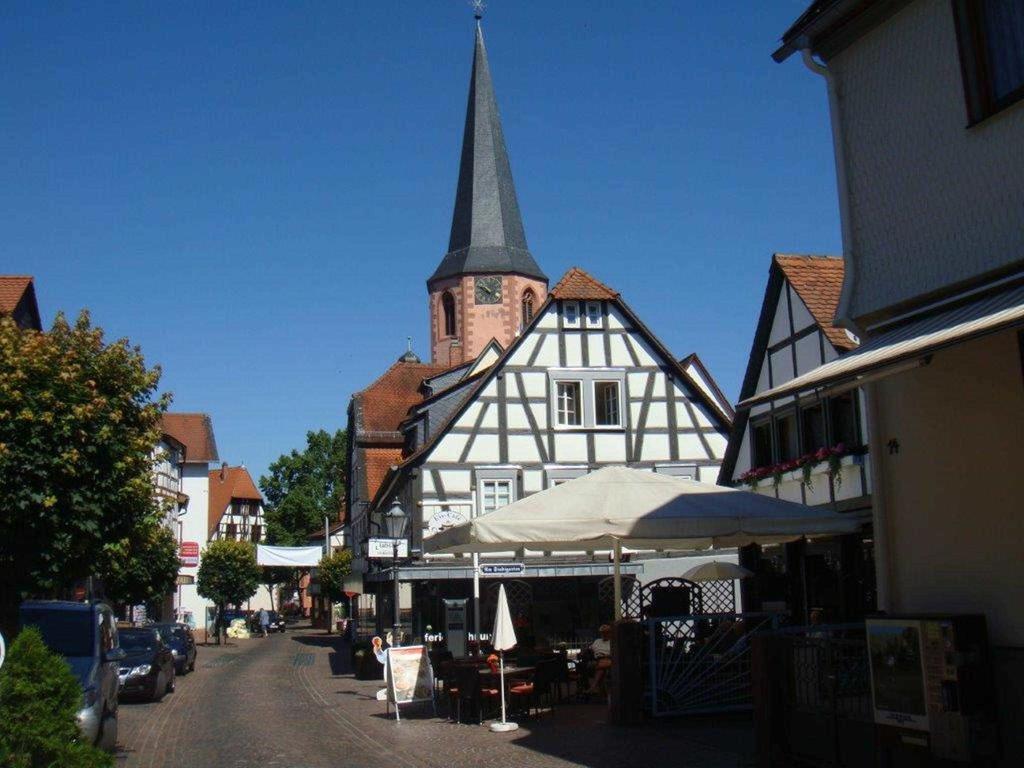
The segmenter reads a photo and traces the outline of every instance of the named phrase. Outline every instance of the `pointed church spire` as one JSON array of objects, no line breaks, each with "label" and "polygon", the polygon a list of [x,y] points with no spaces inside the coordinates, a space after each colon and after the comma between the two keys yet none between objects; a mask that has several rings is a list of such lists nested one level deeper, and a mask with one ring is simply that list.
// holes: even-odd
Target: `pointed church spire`
[{"label": "pointed church spire", "polygon": [[490,73],[483,37],[478,18],[458,183],[448,252],[428,282],[442,278],[471,273],[513,273],[548,280],[528,250]]}]

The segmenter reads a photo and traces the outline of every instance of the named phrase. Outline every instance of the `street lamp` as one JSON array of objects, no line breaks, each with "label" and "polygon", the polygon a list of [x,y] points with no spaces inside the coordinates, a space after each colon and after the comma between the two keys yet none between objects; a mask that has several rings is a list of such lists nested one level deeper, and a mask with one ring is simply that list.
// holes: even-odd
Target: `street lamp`
[{"label": "street lamp", "polygon": [[402,508],[400,502],[396,499],[384,516],[384,526],[388,537],[392,540],[393,548],[394,605],[393,640],[395,645],[400,645],[401,639],[400,586],[398,569],[399,549],[400,541],[405,538],[408,521],[408,515]]}]

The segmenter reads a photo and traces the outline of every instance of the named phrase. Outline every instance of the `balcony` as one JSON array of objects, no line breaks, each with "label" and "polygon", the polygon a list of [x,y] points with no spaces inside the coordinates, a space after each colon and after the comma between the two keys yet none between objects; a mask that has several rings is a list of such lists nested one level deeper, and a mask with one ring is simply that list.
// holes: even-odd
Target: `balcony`
[{"label": "balcony", "polygon": [[[739,483],[738,487],[757,493],[776,497],[780,499],[814,506],[850,500],[871,495],[870,463],[863,452],[841,456],[835,466],[826,460],[812,465],[807,475],[802,467],[776,474],[770,474],[757,480],[752,485]],[[833,465],[835,469],[834,477],[831,472]]]}]

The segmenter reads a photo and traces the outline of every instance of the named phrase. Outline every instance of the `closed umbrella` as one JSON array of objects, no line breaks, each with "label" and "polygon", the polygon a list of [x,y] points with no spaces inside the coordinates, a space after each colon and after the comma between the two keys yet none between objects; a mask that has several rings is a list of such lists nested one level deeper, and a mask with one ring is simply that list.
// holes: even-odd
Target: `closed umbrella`
[{"label": "closed umbrella", "polygon": [[518,723],[506,721],[506,710],[504,668],[503,654],[504,650],[512,649],[517,643],[515,632],[510,613],[504,584],[500,584],[499,590],[495,620],[492,636],[492,644],[499,653],[501,698],[502,717],[500,722],[491,723],[490,729],[495,732],[506,732],[518,729]]},{"label": "closed umbrella", "polygon": [[696,582],[723,581],[749,578],[754,575],[752,571],[737,564],[715,560],[698,565],[684,573],[683,578]]}]

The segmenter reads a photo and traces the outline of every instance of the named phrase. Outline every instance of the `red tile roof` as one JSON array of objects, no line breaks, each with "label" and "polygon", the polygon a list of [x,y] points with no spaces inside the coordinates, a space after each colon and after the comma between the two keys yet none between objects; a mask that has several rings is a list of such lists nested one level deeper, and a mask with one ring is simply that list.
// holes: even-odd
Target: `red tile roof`
[{"label": "red tile roof", "polygon": [[361,400],[362,410],[362,432],[367,433],[397,433],[410,408],[421,401],[423,396],[420,389],[423,379],[438,375],[449,367],[427,364],[398,361],[394,364],[377,380],[356,395]]},{"label": "red tile roof", "polygon": [[221,518],[233,499],[252,500],[262,503],[263,499],[250,474],[244,466],[236,467],[223,467],[209,471],[209,495],[208,528],[211,537],[216,530]]},{"label": "red tile roof", "polygon": [[839,301],[844,273],[844,262],[841,257],[808,255],[775,254],[774,259],[786,278],[803,301],[825,335],[836,348],[843,350],[853,349],[858,345],[847,334],[845,330],[832,324]]},{"label": "red tile roof", "polygon": [[573,300],[592,300],[613,299],[618,297],[619,293],[595,279],[579,267],[571,267],[549,293],[554,299]]},{"label": "red tile roof", "polygon": [[0,313],[5,314],[9,314],[13,313],[24,295],[32,283],[33,279],[31,276],[0,276]]},{"label": "red tile roof", "polygon": [[401,464],[403,456],[402,448],[368,447],[365,451],[365,469],[368,498],[374,499],[391,466]]},{"label": "red tile roof", "polygon": [[185,457],[186,463],[206,463],[217,462],[219,458],[210,417],[203,413],[164,413],[162,419],[162,429],[164,433],[174,438],[184,445],[186,450]]}]

